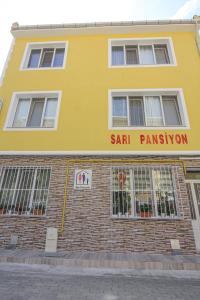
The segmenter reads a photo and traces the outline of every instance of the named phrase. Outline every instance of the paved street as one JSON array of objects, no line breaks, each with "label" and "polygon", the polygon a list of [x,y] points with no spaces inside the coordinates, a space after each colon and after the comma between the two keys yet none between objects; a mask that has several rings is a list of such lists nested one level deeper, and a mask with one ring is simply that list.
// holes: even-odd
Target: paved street
[{"label": "paved street", "polygon": [[70,299],[77,300],[117,300],[142,299],[155,300],[159,299],[163,300],[168,299],[194,300],[200,299],[200,277],[199,272],[195,272],[189,273],[185,271],[160,273],[157,271],[150,271],[146,272],[134,270],[130,271],[94,269],[81,269],[46,266],[11,264],[0,264],[0,300],[7,300],[66,300]]}]

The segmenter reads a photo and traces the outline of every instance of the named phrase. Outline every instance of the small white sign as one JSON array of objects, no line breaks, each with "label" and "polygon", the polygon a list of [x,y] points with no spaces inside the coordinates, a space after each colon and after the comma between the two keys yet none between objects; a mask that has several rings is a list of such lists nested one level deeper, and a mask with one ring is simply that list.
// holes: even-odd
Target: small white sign
[{"label": "small white sign", "polygon": [[171,244],[171,248],[174,250],[180,250],[180,244],[179,240],[175,239],[172,239],[170,240]]},{"label": "small white sign", "polygon": [[92,170],[78,169],[75,170],[74,189],[75,187],[75,189],[82,188],[80,189],[89,188],[91,189],[92,179]]},{"label": "small white sign", "polygon": [[46,237],[45,252],[52,252],[52,253],[57,251],[57,244],[58,232],[57,228],[48,227],[47,230]]}]

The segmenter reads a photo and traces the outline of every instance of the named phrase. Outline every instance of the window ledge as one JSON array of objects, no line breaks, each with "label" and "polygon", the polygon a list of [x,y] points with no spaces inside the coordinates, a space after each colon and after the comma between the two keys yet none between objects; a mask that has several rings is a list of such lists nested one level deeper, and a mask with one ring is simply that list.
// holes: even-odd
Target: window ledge
[{"label": "window ledge", "polygon": [[24,127],[18,128],[7,127],[3,129],[5,130],[3,131],[54,131],[58,129],[54,127],[55,128],[28,128]]},{"label": "window ledge", "polygon": [[48,70],[64,70],[65,69],[64,65],[63,67],[51,67],[37,68],[21,68],[20,71],[33,71]]},{"label": "window ledge", "polygon": [[126,220],[126,221],[130,220],[134,221],[133,220],[137,221],[135,220],[147,220],[156,221],[154,220],[158,221],[160,220],[163,221],[170,221],[179,220],[183,220],[183,217],[178,216],[174,217],[127,217],[123,216],[117,217],[119,216],[114,217],[116,216],[111,216],[111,219],[114,220]]},{"label": "window ledge", "polygon": [[17,217],[21,218],[25,217],[26,218],[38,218],[47,219],[47,215],[36,215],[20,214],[21,215],[15,214],[0,214],[0,218],[2,217],[11,218],[9,217],[13,218],[15,217],[19,218]]},{"label": "window ledge", "polygon": [[172,127],[174,126],[159,127],[161,126],[157,127],[130,127],[126,126],[128,127],[109,127],[109,130],[136,130],[134,131],[139,130],[188,130],[191,128],[187,126],[180,126]]},{"label": "window ledge", "polygon": [[109,68],[121,68],[119,69],[124,68],[153,68],[151,67],[155,68],[170,67],[175,67],[178,65],[176,64],[154,64],[152,65],[109,65]]}]

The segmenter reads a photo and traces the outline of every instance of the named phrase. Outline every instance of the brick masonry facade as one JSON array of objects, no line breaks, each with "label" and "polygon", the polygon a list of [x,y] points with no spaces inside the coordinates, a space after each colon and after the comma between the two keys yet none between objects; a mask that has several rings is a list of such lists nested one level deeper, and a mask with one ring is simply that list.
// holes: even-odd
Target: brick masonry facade
[{"label": "brick masonry facade", "polygon": [[[172,162],[172,157],[159,157],[155,158],[145,157],[129,157],[129,159],[134,159],[135,163],[125,162],[122,157],[121,162],[114,162],[111,158],[105,157],[105,162],[101,156],[99,163],[95,157],[95,162],[89,161],[89,157],[85,158],[88,162],[74,161],[68,162],[69,167],[68,180],[65,196],[65,190],[67,166],[66,162],[73,158],[61,156],[2,156],[0,159],[0,166],[51,166],[52,168],[46,216],[12,216],[0,215],[0,247],[5,248],[8,244],[12,233],[18,235],[18,243],[17,247],[27,249],[44,249],[45,245],[46,231],[46,227],[55,227],[59,229],[58,246],[58,250],[78,250],[124,252],[140,252],[163,253],[171,252],[170,239],[178,239],[183,253],[186,254],[196,253],[193,233],[188,199],[183,168],[180,163]],[[143,158],[143,165],[149,158],[156,161],[150,164],[156,166],[160,164],[155,160],[169,161],[169,166],[173,165],[178,167],[178,174],[175,179],[179,186],[178,197],[178,205],[182,218],[168,220],[160,219],[114,219],[111,215],[111,166],[128,165],[140,165]],[[92,188],[87,190],[74,190],[74,174],[75,168],[79,168],[92,169]],[[63,233],[61,233],[62,216],[63,204],[66,195],[66,204]],[[185,161],[186,166],[200,166],[200,159],[195,161],[191,160]],[[77,157],[72,160],[79,160],[84,158]],[[150,165],[147,161],[145,165]]]}]

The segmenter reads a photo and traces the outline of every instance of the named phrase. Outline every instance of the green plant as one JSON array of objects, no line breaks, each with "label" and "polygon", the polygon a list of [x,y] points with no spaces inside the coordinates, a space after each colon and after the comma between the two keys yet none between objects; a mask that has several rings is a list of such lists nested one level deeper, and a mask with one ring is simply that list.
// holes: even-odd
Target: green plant
[{"label": "green plant", "polygon": [[145,203],[143,204],[141,204],[140,207],[140,212],[152,212],[152,205]]}]

